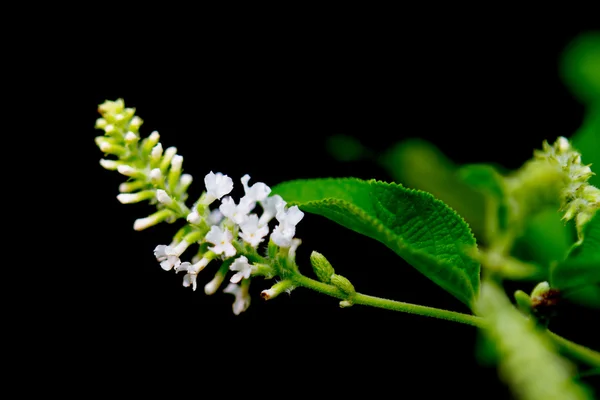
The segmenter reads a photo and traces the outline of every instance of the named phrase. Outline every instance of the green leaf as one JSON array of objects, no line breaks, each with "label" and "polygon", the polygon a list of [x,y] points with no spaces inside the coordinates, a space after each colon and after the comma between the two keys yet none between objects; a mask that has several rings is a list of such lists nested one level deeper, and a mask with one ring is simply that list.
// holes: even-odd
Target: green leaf
[{"label": "green leaf", "polygon": [[600,284],[600,212],[596,212],[594,216],[584,227],[584,238],[581,244],[574,246],[565,260],[557,264],[551,271],[551,282],[552,286],[562,291],[567,291]]},{"label": "green leaf", "polygon": [[458,175],[469,186],[485,195],[488,203],[486,218],[488,222],[488,229],[494,230],[487,236],[493,236],[496,230],[505,231],[508,226],[509,211],[508,207],[508,203],[505,192],[503,176],[499,173],[495,167],[489,164],[468,164],[459,168]]},{"label": "green leaf", "polygon": [[576,241],[576,232],[573,224],[566,224],[561,218],[561,213],[555,208],[547,208],[530,217],[524,228],[523,234],[516,239],[512,250],[513,256],[517,257],[522,260],[534,263],[542,268],[544,272],[544,276],[535,277],[539,280],[548,280],[550,266],[565,259],[571,247]]},{"label": "green leaf", "polygon": [[338,134],[327,137],[326,141],[326,148],[335,160],[344,162],[353,161],[371,157],[372,155],[372,151],[364,146],[362,144],[359,140],[351,136],[341,134]]},{"label": "green leaf", "polygon": [[587,103],[600,99],[600,31],[594,31],[581,34],[568,44],[561,55],[560,62],[560,71],[563,82],[580,101]]},{"label": "green leaf", "polygon": [[466,222],[453,210],[440,200],[426,192],[407,188],[399,184],[352,178],[322,178],[318,179],[296,180],[282,183],[272,188],[272,194],[279,194],[290,205],[297,205],[304,211],[324,216],[351,230],[380,241],[434,282],[466,304],[471,307],[478,293],[480,265],[465,253],[476,250],[476,242]]},{"label": "green leaf", "polygon": [[482,194],[465,183],[457,174],[458,166],[433,144],[425,140],[417,138],[411,138],[399,142],[387,150],[378,160],[379,164],[386,169],[395,181],[411,188],[426,191],[447,204],[466,220],[477,238],[483,239],[485,228],[485,200]]}]

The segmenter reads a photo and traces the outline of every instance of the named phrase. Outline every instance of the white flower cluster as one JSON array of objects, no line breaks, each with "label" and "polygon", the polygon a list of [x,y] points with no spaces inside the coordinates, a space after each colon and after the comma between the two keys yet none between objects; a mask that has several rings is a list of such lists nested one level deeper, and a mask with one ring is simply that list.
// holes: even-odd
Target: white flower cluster
[{"label": "white flower cluster", "polygon": [[[192,181],[191,175],[182,173],[183,158],[174,146],[163,150],[158,132],[154,131],[145,139],[140,138],[139,129],[143,121],[135,113],[135,108],[126,108],[122,99],[106,101],[97,108],[102,117],[97,119],[95,128],[104,130],[104,135],[96,137],[96,144],[105,155],[114,157],[101,159],[100,164],[108,170],[115,170],[128,178],[119,188],[118,200],[125,204],[149,201],[156,204],[158,211],[146,217],[137,219],[134,223],[134,230],[142,230],[166,221],[170,223],[180,218],[188,222],[175,236],[170,245],[157,245],[153,253],[163,269],[184,272],[183,285],[197,290],[197,275],[214,259],[222,260],[222,267],[205,287],[206,294],[214,294],[225,279],[227,272],[234,271],[224,292],[235,295],[233,310],[236,315],[247,309],[250,299],[248,293],[250,278],[254,274],[272,277],[295,265],[295,252],[300,243],[300,239],[295,238],[296,226],[304,214],[297,206],[287,207],[286,202],[278,195],[270,196],[271,188],[261,182],[249,186],[250,176],[245,174],[241,179],[245,195],[236,202],[230,195],[234,186],[231,178],[221,173],[210,172],[204,177],[205,190],[190,210],[186,205],[187,191]],[[291,261],[277,262],[261,257],[257,251],[258,246],[269,236],[269,248],[273,247]],[[198,252],[188,261],[182,261],[180,257],[191,245],[198,245]],[[278,222],[271,233],[268,223],[275,218]],[[258,203],[262,209],[260,215],[254,212]],[[290,284],[286,283],[273,288],[290,288]],[[280,289],[275,290],[268,297],[274,297]],[[276,272],[274,264],[279,265],[280,270]],[[217,207],[212,206],[216,201],[221,201]]]},{"label": "white flower cluster", "polygon": [[[275,245],[293,254],[300,241],[295,238],[296,226],[305,214],[296,206],[287,207],[286,202],[278,195],[269,196],[271,190],[266,184],[259,182],[249,187],[250,176],[246,174],[241,179],[245,194],[236,202],[229,194],[233,188],[233,182],[231,178],[221,173],[215,173],[211,171],[204,179],[206,190],[187,216],[187,220],[191,226],[200,228],[204,226],[209,227],[208,232],[194,242],[202,247],[203,243],[207,245],[206,250],[200,255],[196,255],[191,262],[180,260],[180,256],[192,243],[186,240],[190,234],[180,241],[165,245],[159,245],[155,248],[154,253],[162,268],[166,270],[173,269],[177,272],[184,271],[183,286],[197,290],[197,275],[214,259],[218,257],[224,262],[230,259],[234,260],[229,265],[229,270],[234,271],[224,292],[233,294],[236,298],[233,307],[234,313],[238,314],[247,309],[250,299],[248,292],[249,279],[257,270],[257,266],[249,262],[248,258],[238,251],[246,246],[256,249],[271,232],[270,239]],[[223,274],[218,272],[214,279],[205,286],[205,293],[210,294],[215,292],[224,278]],[[270,233],[269,223],[274,217],[278,223]],[[258,203],[262,209],[260,216],[254,212]],[[219,207],[209,208],[216,200],[220,201]]]},{"label": "white flower cluster", "polygon": [[581,240],[583,226],[593,217],[595,213],[600,207],[600,189],[588,183],[589,178],[594,175],[589,165],[582,165],[581,154],[572,147],[568,139],[561,136],[555,142],[552,146],[545,142],[543,144],[543,150],[536,150],[535,155],[536,159],[545,160],[554,165],[564,174],[566,183],[561,192],[561,209],[564,213],[563,218],[566,221],[575,219],[577,230]]}]

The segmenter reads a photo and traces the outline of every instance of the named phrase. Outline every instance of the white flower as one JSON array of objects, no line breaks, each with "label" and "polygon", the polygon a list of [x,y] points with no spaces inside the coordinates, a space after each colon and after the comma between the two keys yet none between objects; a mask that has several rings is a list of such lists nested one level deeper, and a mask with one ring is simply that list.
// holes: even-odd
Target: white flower
[{"label": "white flower", "polygon": [[180,256],[190,244],[183,239],[179,244],[175,246],[169,245],[158,245],[154,250],[154,254],[156,258],[160,263],[161,267],[165,270],[170,270],[175,267],[176,271],[180,266],[181,262],[179,258]]},{"label": "white flower", "polygon": [[208,233],[206,234],[205,239],[208,242],[214,244],[214,246],[208,248],[216,254],[224,254],[228,257],[234,256],[236,253],[235,247],[232,244],[233,234],[227,229],[221,229],[218,225],[213,225]]},{"label": "white flower", "polygon": [[206,258],[202,258],[201,260],[193,264],[189,262],[184,262],[176,267],[176,272],[184,271],[188,272],[183,276],[183,286],[186,287],[192,286],[192,289],[195,291],[197,287],[197,276],[199,272],[205,268],[208,264],[210,260]]},{"label": "white flower", "polygon": [[276,217],[279,223],[274,229],[271,238],[275,244],[281,247],[290,247],[292,244],[292,240],[294,236],[297,223],[303,218],[304,214],[296,205],[286,210],[282,209],[278,210]]},{"label": "white flower", "polygon": [[223,291],[227,293],[233,294],[235,296],[235,300],[232,306],[234,314],[238,315],[249,307],[250,303],[250,298],[247,285],[243,287],[233,283],[229,283],[227,287]]},{"label": "white flower", "polygon": [[205,176],[204,180],[207,192],[206,197],[204,200],[204,204],[207,205],[211,204],[214,200],[219,199],[225,195],[231,192],[233,188],[233,182],[231,178],[221,173],[216,173],[216,174],[211,171]]},{"label": "white flower", "polygon": [[223,215],[219,209],[213,209],[215,210],[211,210],[211,211],[207,218],[207,223],[210,225],[216,225],[220,223],[223,218]]},{"label": "white flower", "polygon": [[230,265],[229,269],[232,271],[236,271],[236,273],[230,278],[230,282],[234,283],[238,283],[243,279],[248,279],[252,273],[253,269],[252,265],[248,263],[248,259],[244,256],[240,256]]},{"label": "white flower", "polygon": [[244,189],[245,195],[253,202],[262,201],[266,199],[271,192],[271,188],[265,184],[261,182],[256,183],[250,187],[248,184],[250,177],[247,173],[241,179]]},{"label": "white flower", "polygon": [[263,238],[269,234],[269,229],[268,225],[259,226],[259,217],[255,214],[251,214],[244,222],[240,224],[241,231],[239,235],[245,242],[249,243],[253,247],[255,248],[265,239]]},{"label": "white flower", "polygon": [[236,205],[234,200],[229,195],[221,200],[221,204],[219,207],[219,209],[223,215],[233,221],[234,223],[239,225],[243,223],[254,206],[254,203],[250,202],[248,198],[244,198],[240,199],[240,203]]},{"label": "white flower", "polygon": [[263,208],[263,212],[259,220],[259,226],[267,225],[272,218],[274,218],[277,213],[277,209],[286,205],[286,203],[281,196],[277,195],[272,196],[268,197],[262,201],[260,201],[261,207]]}]

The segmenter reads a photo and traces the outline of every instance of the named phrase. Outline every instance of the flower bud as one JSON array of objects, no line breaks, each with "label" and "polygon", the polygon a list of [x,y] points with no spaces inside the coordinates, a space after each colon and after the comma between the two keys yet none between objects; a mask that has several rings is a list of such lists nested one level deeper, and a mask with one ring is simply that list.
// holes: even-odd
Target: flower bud
[{"label": "flower bud", "polygon": [[310,261],[314,271],[318,279],[322,282],[326,283],[330,283],[332,275],[335,273],[334,269],[328,260],[320,253],[313,251],[310,256]]},{"label": "flower bud", "polygon": [[531,295],[531,299],[534,301],[544,296],[544,294],[548,292],[550,290],[550,286],[548,282],[544,281],[537,284],[532,291]]},{"label": "flower bud", "polygon": [[530,315],[532,307],[531,306],[531,300],[528,294],[527,294],[521,290],[517,290],[514,294],[515,300],[517,304],[519,310],[526,315]]},{"label": "flower bud", "polygon": [[159,202],[167,206],[173,203],[173,199],[169,196],[165,190],[161,189],[157,189],[156,192],[156,197]]},{"label": "flower bud", "polygon": [[119,164],[120,166],[120,161],[108,159],[101,159],[100,162],[101,166],[106,169],[109,170],[116,170],[118,166]]},{"label": "flower bud", "polygon": [[151,215],[147,217],[136,219],[134,222],[134,230],[139,231],[146,229],[159,223],[164,221],[173,216],[173,211],[166,209],[158,211]]},{"label": "flower bud", "polygon": [[350,298],[356,294],[355,288],[349,280],[341,275],[333,274],[330,279],[331,283],[339,289],[346,295]]},{"label": "flower bud", "polygon": [[133,132],[129,131],[125,134],[125,135],[124,139],[127,144],[135,144],[139,139],[138,135]]}]

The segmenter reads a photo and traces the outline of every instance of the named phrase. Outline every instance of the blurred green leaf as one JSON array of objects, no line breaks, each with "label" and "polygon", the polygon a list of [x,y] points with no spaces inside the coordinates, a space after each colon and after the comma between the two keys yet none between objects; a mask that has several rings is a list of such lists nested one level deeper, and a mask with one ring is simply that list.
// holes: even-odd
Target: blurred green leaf
[{"label": "blurred green leaf", "polygon": [[[575,291],[589,287],[596,288],[600,283],[600,212],[597,212],[593,218],[584,226],[584,239],[581,244],[573,247],[566,259],[555,266],[551,271],[551,285],[567,294],[571,291]],[[588,288],[588,292],[592,297],[592,303],[595,299],[595,295]]]},{"label": "blurred green leaf", "polygon": [[386,169],[394,181],[408,187],[429,192],[452,208],[467,221],[478,240],[485,240],[485,199],[483,194],[466,184],[457,174],[458,167],[433,144],[423,139],[413,138],[401,141],[388,149],[378,160],[379,164]]},{"label": "blurred green leaf", "polygon": [[359,140],[351,136],[340,134],[327,137],[325,143],[328,153],[332,155],[332,157],[338,161],[346,162],[350,161],[354,161],[369,157],[372,155],[372,151],[361,144]]},{"label": "blurred green leaf", "polygon": [[549,267],[555,263],[564,260],[573,244],[576,242],[576,232],[573,224],[565,223],[562,219],[562,214],[556,209],[552,208],[548,208],[530,217],[521,236],[516,239],[513,248],[512,255],[522,260],[534,263],[544,269],[546,275],[535,278],[539,280],[548,280]]},{"label": "blurred green leaf", "polygon": [[508,226],[508,221],[509,215],[508,204],[505,192],[503,176],[499,173],[495,167],[489,164],[468,164],[461,166],[458,170],[458,175],[463,181],[474,189],[482,193],[487,198],[487,211],[485,215],[488,229],[488,233],[486,237],[490,236],[493,237],[498,231],[505,231]]},{"label": "blurred green leaf", "polygon": [[600,98],[600,31],[592,31],[581,34],[568,44],[561,55],[560,70],[561,76],[564,82],[571,91],[576,96],[584,103],[597,102]]}]

